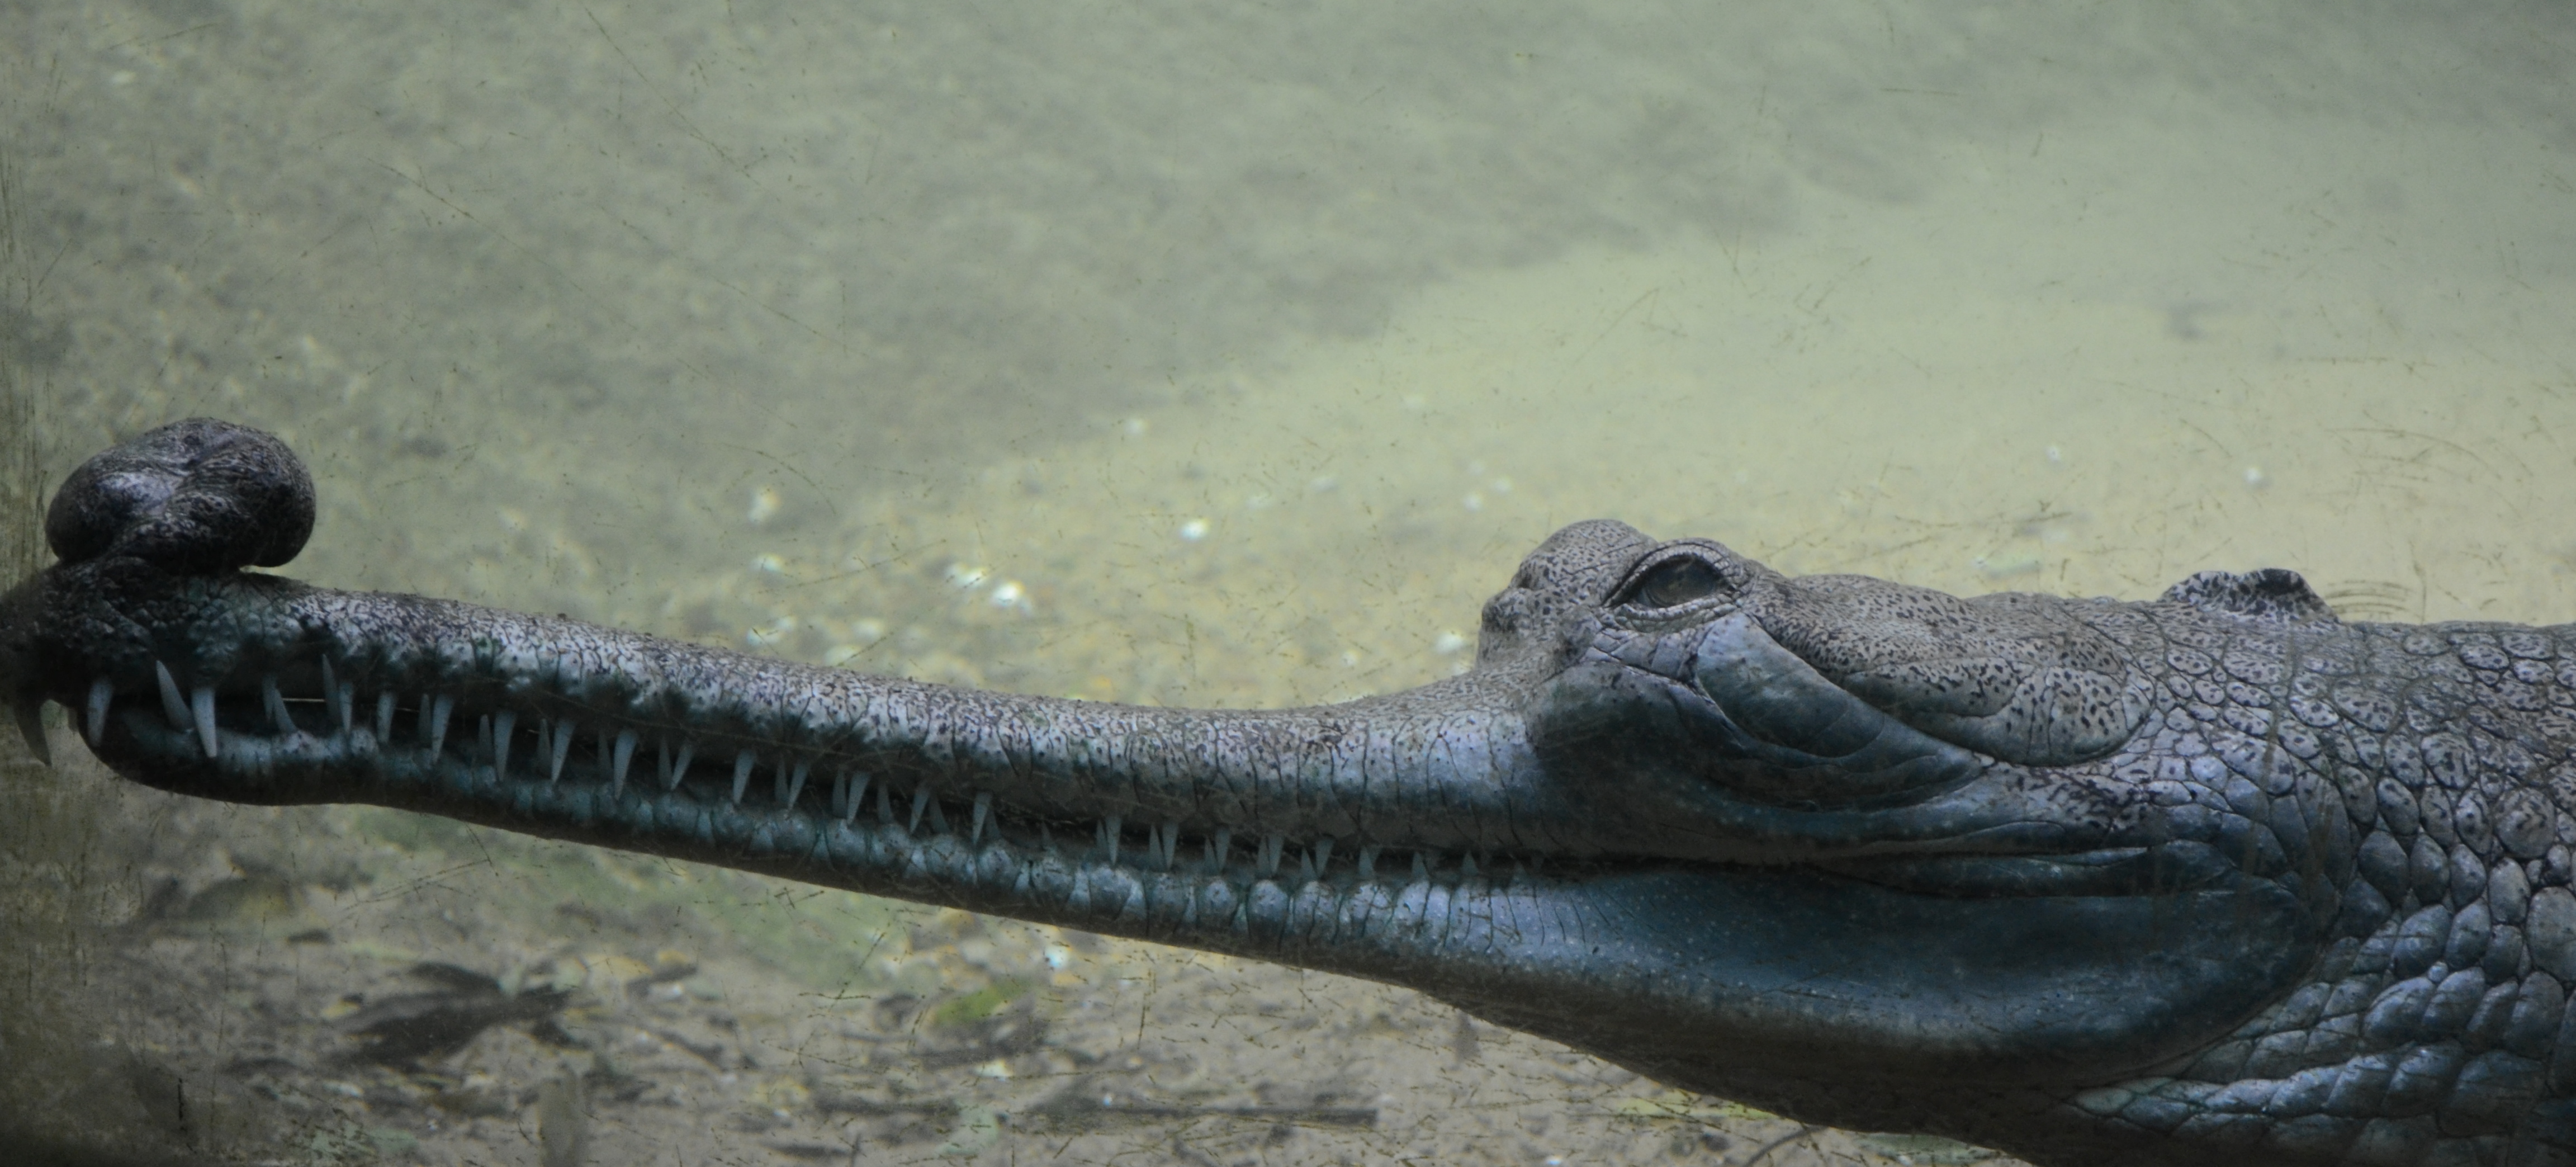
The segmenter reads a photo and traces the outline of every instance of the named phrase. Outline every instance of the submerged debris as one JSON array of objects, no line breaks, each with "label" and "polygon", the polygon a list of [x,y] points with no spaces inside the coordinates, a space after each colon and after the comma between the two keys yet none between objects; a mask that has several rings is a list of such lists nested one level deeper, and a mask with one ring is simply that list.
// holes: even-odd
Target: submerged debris
[{"label": "submerged debris", "polygon": [[568,1072],[540,1086],[537,1098],[539,1134],[542,1167],[581,1167],[588,1159],[589,1125],[587,1090],[580,1074]]},{"label": "submerged debris", "polygon": [[1099,1087],[1086,1081],[1078,1080],[1025,1113],[1029,1122],[1063,1132],[1093,1129],[1106,1126],[1208,1118],[1222,1118],[1278,1124],[1351,1128],[1375,1128],[1380,1114],[1376,1107],[1317,1105],[1260,1105],[1222,1106],[1158,1103]]},{"label": "submerged debris", "polygon": [[368,1043],[353,1055],[358,1060],[401,1067],[452,1054],[491,1026],[527,1023],[532,1036],[554,1045],[574,1044],[554,1021],[571,997],[568,989],[534,985],[512,994],[493,976],[442,962],[423,962],[406,969],[406,975],[438,986],[428,991],[403,994],[368,1004],[339,1021],[343,1033]]}]

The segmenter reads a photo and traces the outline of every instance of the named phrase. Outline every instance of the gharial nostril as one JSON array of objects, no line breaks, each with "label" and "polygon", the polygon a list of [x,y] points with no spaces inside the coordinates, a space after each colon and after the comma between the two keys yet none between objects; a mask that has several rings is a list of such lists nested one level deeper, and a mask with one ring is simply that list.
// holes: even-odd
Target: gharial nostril
[{"label": "gharial nostril", "polygon": [[316,509],[310,473],[286,444],[264,431],[199,417],[160,427],[92,457],[68,477],[46,512],[47,543],[65,563],[78,563],[111,554],[134,556],[175,572],[211,573],[247,566],[279,566],[294,557],[311,533]]}]

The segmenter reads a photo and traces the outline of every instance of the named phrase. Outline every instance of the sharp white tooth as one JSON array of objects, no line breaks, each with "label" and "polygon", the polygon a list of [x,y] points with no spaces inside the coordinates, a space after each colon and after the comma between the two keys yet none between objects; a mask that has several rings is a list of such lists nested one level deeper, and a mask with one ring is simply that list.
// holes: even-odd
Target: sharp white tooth
[{"label": "sharp white tooth", "polygon": [[503,710],[493,714],[492,739],[493,743],[494,769],[496,776],[506,776],[508,763],[515,726],[515,711]]},{"label": "sharp white tooth", "polygon": [[262,703],[275,731],[280,734],[290,734],[298,732],[298,728],[288,712],[273,674],[262,674]]},{"label": "sharp white tooth", "polygon": [[921,821],[934,796],[931,784],[925,780],[916,785],[907,831],[918,833]]},{"label": "sharp white tooth", "polygon": [[829,805],[832,816],[846,821],[854,811],[854,804],[850,797],[849,778],[846,772],[834,775]]},{"label": "sharp white tooth", "polygon": [[1299,879],[1299,884],[1314,882],[1318,876],[1313,853],[1311,848],[1300,856]]},{"label": "sharp white tooth", "polygon": [[877,813],[882,823],[888,826],[894,825],[895,819],[890,800],[891,782],[877,787]]},{"label": "sharp white tooth", "polygon": [[1162,867],[1168,870],[1176,864],[1176,859],[1180,825],[1178,821],[1167,821],[1160,828],[1161,835],[1160,862]]},{"label": "sharp white tooth", "polygon": [[807,781],[812,764],[811,760],[799,760],[795,764],[789,778],[786,792],[780,800],[781,807],[792,809],[797,803],[803,787]]},{"label": "sharp white tooth", "polygon": [[390,689],[379,694],[375,723],[375,736],[379,746],[390,745],[396,709],[396,695]]},{"label": "sharp white tooth", "polygon": [[1381,849],[1374,845],[1363,845],[1358,853],[1357,868],[1359,876],[1363,879],[1373,879],[1375,875],[1375,862]]},{"label": "sharp white tooth", "polygon": [[616,797],[622,790],[639,738],[633,729],[623,729],[615,737],[612,771],[612,798]]},{"label": "sharp white tooth", "polygon": [[970,846],[977,843],[990,815],[991,797],[990,792],[978,792],[974,801],[969,840]]},{"label": "sharp white tooth", "polygon": [[757,761],[754,751],[746,749],[738,753],[733,778],[730,801],[734,805],[739,805],[743,796],[747,790],[750,775]]},{"label": "sharp white tooth", "polygon": [[216,725],[215,693],[211,686],[199,685],[192,692],[192,707],[195,725],[206,755],[210,759],[218,756],[218,733]]},{"label": "sharp white tooth", "polygon": [[1115,865],[1118,860],[1118,854],[1122,829],[1122,816],[1110,815],[1104,821],[1102,827],[1102,837],[1108,864]]},{"label": "sharp white tooth", "polygon": [[1319,839],[1311,850],[1314,868],[1319,875],[1327,871],[1330,859],[1336,841],[1333,837],[1327,836]]},{"label": "sharp white tooth", "polygon": [[574,735],[574,726],[568,718],[554,721],[548,782],[552,783],[560,779]]},{"label": "sharp white tooth", "polygon": [[43,699],[12,701],[15,720],[27,750],[39,763],[51,767],[50,748],[42,718]]},{"label": "sharp white tooth", "polygon": [[1472,852],[1462,854],[1460,874],[1462,879],[1473,878],[1477,872],[1477,866]]},{"label": "sharp white tooth", "polygon": [[107,677],[100,677],[93,682],[88,694],[84,727],[86,740],[94,748],[100,743],[113,695],[113,684]]},{"label": "sharp white tooth", "polygon": [[181,694],[172,675],[163,663],[155,660],[156,677],[166,716],[174,730],[186,730],[192,723],[186,701]]},{"label": "sharp white tooth", "polygon": [[1284,836],[1275,834],[1265,834],[1259,846],[1256,873],[1260,878],[1270,878],[1277,874],[1284,848]]},{"label": "sharp white tooth", "polygon": [[424,693],[416,703],[415,732],[416,738],[426,744],[430,739],[431,722],[434,712],[434,704],[430,694]]},{"label": "sharp white tooth", "polygon": [[1231,830],[1227,828],[1220,828],[1214,834],[1207,847],[1208,860],[1211,871],[1222,872],[1230,856]]},{"label": "sharp white tooth", "polygon": [[348,735],[353,729],[352,693],[350,688],[342,686],[337,680],[332,664],[327,656],[320,660],[323,690],[328,709],[328,715],[339,728],[340,735]]},{"label": "sharp white tooth", "polygon": [[674,789],[684,780],[692,761],[694,750],[694,740],[683,738],[676,756],[664,778],[665,790]]},{"label": "sharp white tooth", "polygon": [[435,756],[441,752],[454,707],[454,698],[446,694],[437,694],[429,704],[428,741],[429,753]]}]

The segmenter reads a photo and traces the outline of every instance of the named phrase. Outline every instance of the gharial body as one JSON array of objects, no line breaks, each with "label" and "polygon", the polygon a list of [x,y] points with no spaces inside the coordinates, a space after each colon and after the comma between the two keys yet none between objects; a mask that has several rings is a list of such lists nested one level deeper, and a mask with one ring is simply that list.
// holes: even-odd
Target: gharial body
[{"label": "gharial body", "polygon": [[1941,1133],[2055,1165],[2576,1163],[2576,626],[2345,624],[2290,571],[2196,575],[2153,602],[1949,595],[1856,576],[1785,577],[1707,540],[1656,541],[1615,522],[1578,523],[1549,538],[1486,606],[1474,670],[1415,691],[1285,711],[1180,711],[1003,695],[825,669],[430,598],[324,590],[241,569],[290,559],[312,526],[311,483],[289,450],[258,431],[194,420],[156,430],[91,460],[63,486],[46,524],[59,561],[0,602],[0,688],[39,744],[37,707],[59,701],[106,765],[152,787],[245,803],[366,802],[805,881],[1390,981],[1680,1086],[1839,1127]]}]

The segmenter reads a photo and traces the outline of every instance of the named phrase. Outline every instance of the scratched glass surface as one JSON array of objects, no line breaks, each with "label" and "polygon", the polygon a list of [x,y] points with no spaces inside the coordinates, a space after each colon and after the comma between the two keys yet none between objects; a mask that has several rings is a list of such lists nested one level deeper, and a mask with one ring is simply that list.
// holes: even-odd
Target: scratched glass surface
[{"label": "scratched glass surface", "polygon": [[[1970,594],[2007,588],[2142,599],[2200,568],[2297,567],[2349,617],[2575,620],[2576,163],[2576,16],[2540,4],[2439,12],[2343,5],[1533,5],[1473,12],[1394,5],[279,5],[256,0],[0,5],[0,365],[8,379],[9,579],[33,568],[36,498],[89,452],[168,419],[210,413],[286,435],[318,476],[322,521],[289,575],[541,611],[812,662],[1018,691],[1159,704],[1277,706],[1391,691],[1465,667],[1483,599],[1551,529],[1590,516],[1719,539],[1786,572],[1857,571]],[[1851,1163],[1976,1161],[1974,1148],[1815,1129],[1659,1084],[1391,988],[355,808],[232,808],[128,788],[56,724],[53,771],[13,758],[0,789],[0,1135],[142,1163]],[[365,1040],[370,1008],[441,992],[504,1002],[461,1047],[387,1052]]]}]

